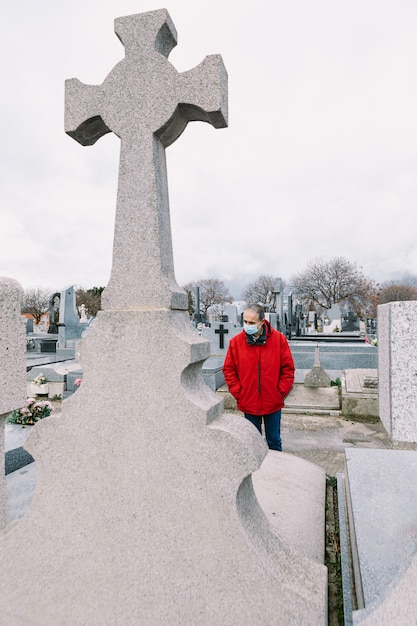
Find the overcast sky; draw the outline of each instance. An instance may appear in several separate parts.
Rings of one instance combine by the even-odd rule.
[[[288,280],[313,258],[342,256],[362,267],[367,276],[381,282],[417,272],[417,2],[413,0],[213,0],[206,2],[175,0],[164,3],[136,0],[23,0],[2,5],[0,48],[1,61],[0,274],[18,280],[24,288],[39,286],[60,290],[72,284],[88,287],[106,285],[110,276],[120,140],[108,134],[91,147],[83,147],[64,133],[64,80],[73,76],[88,84],[100,84],[125,52],[114,32],[113,18],[167,7],[178,33],[178,44],[168,58],[180,72],[193,68],[208,54],[221,53],[229,75],[229,128],[216,130],[206,123],[190,123],[181,137],[167,151],[170,200],[176,278],[179,285],[202,278],[219,278],[232,285],[232,296],[240,298],[239,288],[265,272]]]

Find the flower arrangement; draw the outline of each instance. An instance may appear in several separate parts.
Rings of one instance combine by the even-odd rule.
[[[47,380],[43,373],[40,373],[38,376],[37,375],[33,381],[33,384],[40,386],[44,384],[46,384]]]
[[[77,387],[79,387],[80,386],[82,382],[82,378],[76,378],[74,381],[74,385]]]
[[[48,401],[37,401],[33,398],[28,398],[26,407],[17,409],[11,413],[7,420],[7,423],[27,425],[33,425],[38,421],[50,415],[53,410],[52,404]]]

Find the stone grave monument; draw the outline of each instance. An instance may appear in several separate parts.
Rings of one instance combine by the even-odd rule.
[[[315,352],[315,359],[314,364],[312,368],[306,375],[304,381],[304,386],[313,388],[330,387],[331,385],[331,381],[330,377],[326,371],[322,368],[320,361],[320,348],[316,345]]]
[[[61,360],[69,359],[73,359],[75,355],[75,345],[89,325],[88,320],[81,321],[76,306],[76,295],[74,286],[71,286],[61,292],[60,296],[59,305],[58,342],[56,348],[57,357]]]
[[[379,412],[380,418],[385,428],[394,441],[409,442],[417,442],[417,336],[415,330],[415,322],[417,314],[417,301],[404,301],[388,303],[378,306],[378,390]]]
[[[38,623],[43,625],[112,624],[134,625],[141,624],[326,624],[326,567],[294,551],[274,533],[254,494],[251,476],[267,454],[266,445],[253,426],[235,415],[223,414],[222,403],[203,381],[200,367],[209,354],[209,344],[190,326],[186,295],[174,281],[165,157],[165,148],[178,138],[190,120],[206,121],[218,129],[227,125],[227,75],[220,55],[209,56],[195,68],[179,74],[167,59],[176,42],[176,31],[166,9],[115,19],[115,30],[125,48],[125,57],[99,86],[87,86],[72,78],[66,85],[66,132],[83,145],[90,145],[107,132],[115,132],[122,141],[112,271],[96,321],[79,344],[79,361],[83,369],[83,384],[63,405],[62,416],[49,417],[34,427],[26,445],[38,465],[38,486],[28,512],[0,540],[0,560],[8,565],[0,569],[0,624]]]
[[[59,292],[55,292],[55,293],[51,295],[49,302],[49,323],[48,334],[57,334],[58,332],[59,319],[60,307],[60,299],[61,295]]]
[[[25,406],[26,400],[25,333],[25,320],[20,313],[21,303],[24,293],[22,287],[14,280],[4,277],[0,277],[0,406],[0,456],[4,460],[4,425],[6,416],[12,411]],[[5,523],[6,499],[6,487],[4,473],[4,461],[0,474],[0,530]]]
[[[382,624],[404,625],[417,623],[417,596],[415,592],[417,581],[417,450],[417,418],[417,369],[416,342],[414,329],[417,310],[417,302],[393,302],[378,306],[378,371],[370,370],[364,379],[374,392],[378,391],[378,401],[380,418],[393,442],[408,445],[411,449],[372,450],[346,448],[345,474],[338,475],[339,518],[341,538],[342,571],[345,603],[345,623],[364,626],[378,626]]]
[[[323,333],[337,332],[341,332],[342,328],[342,315],[340,307],[338,303],[333,303],[330,309],[326,313],[323,328]]]
[[[202,369],[204,382],[214,391],[215,391],[225,384],[225,381],[222,369],[226,353],[228,349],[230,340],[243,329],[238,320],[236,305],[226,305],[224,309],[224,314],[219,321],[212,322],[209,327],[204,327],[201,331],[201,336],[210,341],[210,356],[205,362]]]

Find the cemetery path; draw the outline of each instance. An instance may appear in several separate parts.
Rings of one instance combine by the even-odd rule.
[[[285,451],[303,458],[323,468],[329,476],[335,476],[339,472],[344,472],[345,455],[344,450],[351,447],[388,449],[417,450],[417,444],[392,442],[380,420],[375,420],[367,422],[354,420],[340,416],[318,415],[311,415],[287,413],[284,410],[282,418],[282,431],[283,447]]]
[[[344,472],[345,455],[344,450],[351,447],[408,450],[417,450],[417,444],[392,442],[380,420],[366,421],[357,421],[339,416],[286,412],[284,408],[282,416],[282,426],[281,430],[284,452],[296,455],[323,468],[329,476],[335,476],[339,472]]]

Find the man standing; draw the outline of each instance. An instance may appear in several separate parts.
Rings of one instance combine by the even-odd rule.
[[[230,392],[237,401],[237,406],[251,423],[261,432],[262,418],[264,422],[265,434],[269,449],[281,451],[282,447],[280,430],[281,414],[285,398],[291,390],[294,380],[294,362],[288,342],[283,334],[275,330],[265,318],[264,310],[260,305],[254,304],[246,307],[243,314],[244,330],[230,340],[223,368],[224,376]]]

